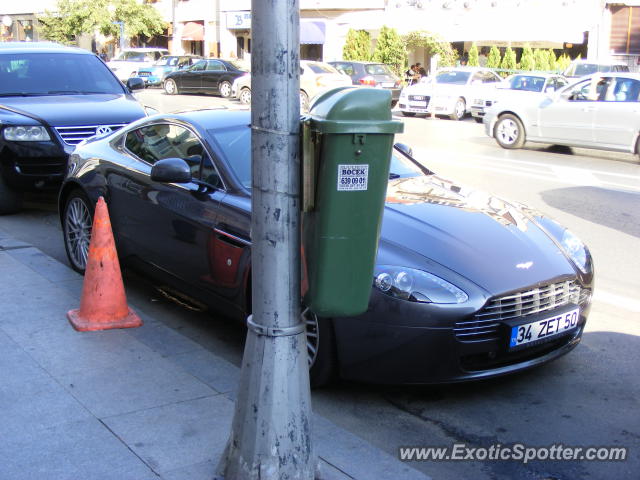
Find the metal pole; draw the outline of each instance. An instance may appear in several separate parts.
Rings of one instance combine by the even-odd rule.
[[[300,118],[299,83],[299,0],[252,0],[252,212],[252,285],[253,315],[248,318],[248,331],[231,434],[217,471],[227,480],[263,479],[286,480],[310,480],[314,478],[315,462],[311,439],[311,409],[305,327],[300,317],[300,269],[299,140]]]
[[[119,21],[120,35],[120,51],[122,52],[125,48],[126,44],[125,33],[125,28],[124,21]]]

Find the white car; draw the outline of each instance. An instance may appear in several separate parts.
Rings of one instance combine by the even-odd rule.
[[[640,73],[605,72],[584,77],[556,92],[540,96],[513,96],[490,107],[486,112],[484,123],[486,134],[494,138],[500,146],[506,149],[522,148],[526,142],[531,142],[634,153],[640,153]]]
[[[537,72],[523,72],[509,76],[495,88],[481,90],[477,90],[478,95],[472,100],[471,109],[471,113],[477,123],[482,123],[484,118],[486,109],[490,107],[494,104],[504,100],[513,95],[542,95],[551,93],[563,87],[569,83],[567,79],[562,75]]]
[[[129,48],[123,50],[119,55],[106,64],[122,82],[126,82],[127,78],[138,76],[139,69],[151,69],[156,61],[165,55],[169,55],[169,50],[162,48]]]
[[[300,60],[300,97],[301,111],[306,112],[309,108],[311,99],[320,93],[332,88],[352,85],[352,81],[350,77],[340,73],[332,66],[327,63],[304,60]],[[248,73],[247,75],[237,78],[232,85],[231,96],[237,99],[244,104],[251,104],[251,77]]]
[[[398,108],[404,116],[424,115],[429,114],[446,115],[455,120],[461,120],[470,110],[471,102],[474,97],[474,93],[479,87],[494,86],[498,85],[502,79],[492,70],[479,67],[451,67],[439,69],[434,75],[422,79],[416,84],[404,88],[401,93]]]

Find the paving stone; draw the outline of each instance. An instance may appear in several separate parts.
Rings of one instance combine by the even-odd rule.
[[[223,393],[235,392],[237,388],[240,369],[234,365],[206,350],[203,349],[170,357],[168,359],[174,362],[188,372],[217,391]]]
[[[234,405],[222,395],[193,400],[104,419],[103,422],[141,458],[156,471],[162,474],[206,462],[216,462],[222,453],[229,435]]]
[[[148,359],[132,365],[85,371],[60,376],[58,380],[73,396],[98,418],[103,418],[146,409],[216,394],[211,388],[167,360],[157,357]],[[118,368],[122,369],[121,374],[116,373]]]
[[[4,438],[0,442],[0,478],[10,480],[32,480],[36,479],[61,480],[157,480],[158,476],[103,425],[95,418],[77,422],[69,422],[41,429],[36,432],[29,432]]]

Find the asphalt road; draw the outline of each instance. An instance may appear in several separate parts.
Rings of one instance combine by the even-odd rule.
[[[637,373],[640,354],[640,224],[640,164],[634,155],[535,146],[516,151],[503,150],[484,134],[483,126],[468,119],[461,122],[437,119],[405,118],[405,132],[396,139],[412,146],[416,157],[443,176],[529,205],[553,216],[583,239],[593,253],[597,274],[594,304],[582,342],[572,353],[546,366],[525,373],[501,379],[470,384],[418,387],[385,387],[343,382],[313,393],[313,406],[318,412],[380,448],[397,456],[399,446],[451,446],[456,443],[472,447],[521,443],[532,448],[557,444],[580,447],[597,446],[628,447],[626,462],[549,461],[469,461],[411,462],[412,466],[438,479],[555,479],[559,480],[637,478],[640,466],[640,377]],[[242,327],[202,313],[191,312],[164,299],[150,284],[128,272],[125,280],[129,297],[152,315],[236,364],[240,363],[244,333]],[[52,199],[34,198],[22,214],[0,217],[1,228],[66,263],[58,217]],[[166,96],[159,90],[147,90],[138,95],[142,101],[163,111],[218,107],[243,108],[236,102],[211,97],[190,95]]]

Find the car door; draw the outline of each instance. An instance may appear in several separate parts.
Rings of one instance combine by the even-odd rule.
[[[180,90],[194,92],[201,90],[202,86],[202,81],[206,66],[206,61],[201,61],[196,63],[189,68],[172,77],[176,82]]]
[[[220,82],[222,77],[226,72],[227,70],[223,62],[216,60],[206,60],[206,68],[203,74],[202,91],[209,94],[217,94]]]
[[[537,110],[539,136],[551,142],[556,141],[561,144],[592,145],[595,141],[594,127],[598,97],[602,88],[593,79],[589,78],[573,86],[570,90],[566,90],[556,96],[545,99],[541,102]]]
[[[639,101],[640,87],[640,80],[624,77],[609,77],[607,81],[607,89],[602,100],[598,105],[595,120],[595,140],[600,145],[632,151],[635,147],[635,141],[640,128],[640,105]]]
[[[208,251],[209,233],[215,228],[220,200],[225,195],[222,183],[205,165],[210,165],[209,153],[195,131],[186,126],[165,122],[161,122],[130,131],[125,137],[124,148],[127,153],[140,160],[140,167],[114,174],[117,178],[110,179],[112,201],[116,206],[121,219],[118,228],[119,235],[125,237],[131,253],[143,262],[154,266],[191,285],[198,285],[200,278],[208,273]],[[190,165],[194,179],[200,180],[204,172],[211,187],[206,189],[194,182],[179,184],[153,182],[150,175],[153,164],[163,158],[182,158]]]

